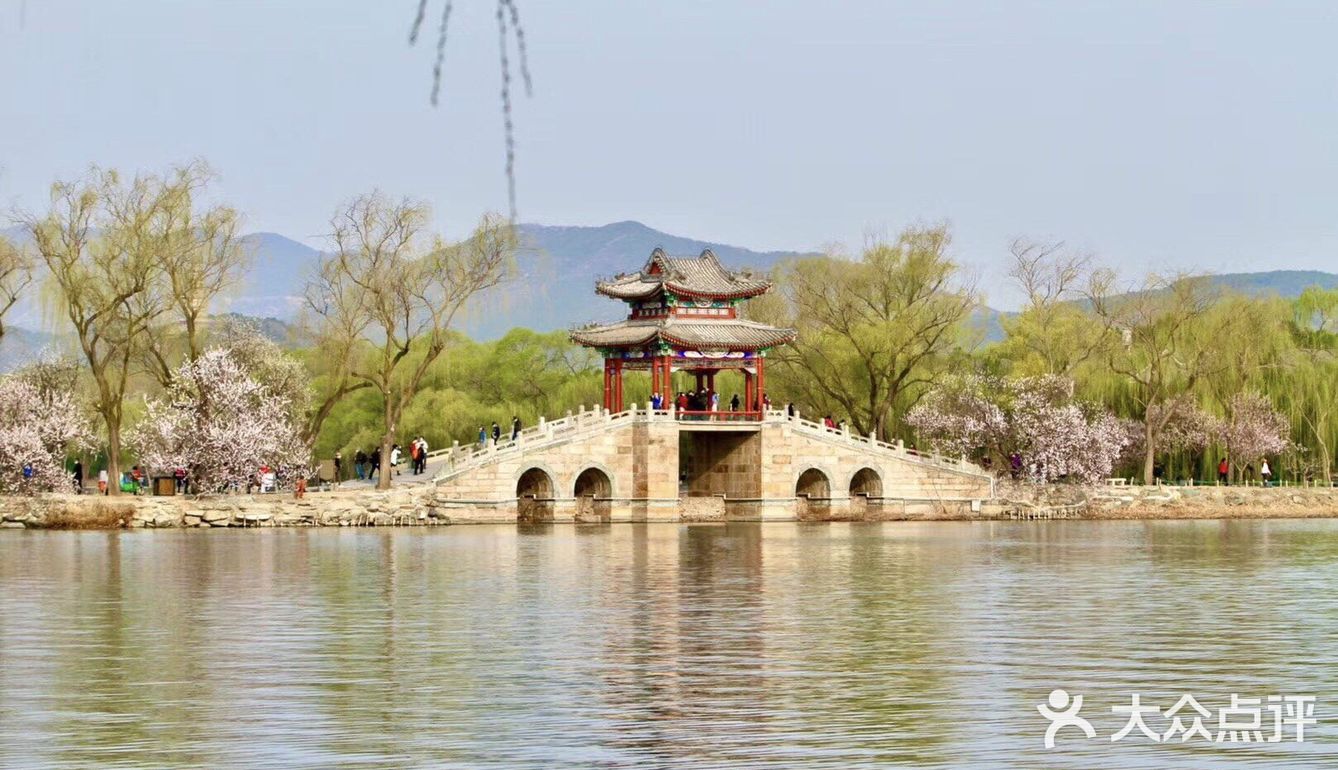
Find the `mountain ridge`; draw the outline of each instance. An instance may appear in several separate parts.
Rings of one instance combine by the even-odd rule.
[[[806,251],[758,251],[734,245],[669,234],[632,219],[597,226],[524,223],[517,226],[521,245],[516,279],[487,292],[461,321],[461,331],[480,339],[495,339],[518,325],[549,332],[589,322],[613,320],[625,316],[623,304],[594,295],[594,281],[640,268],[657,246],[674,255],[695,255],[708,248],[729,268],[749,267],[766,273],[785,260],[814,254]],[[303,302],[303,289],[323,252],[277,232],[259,231],[242,236],[242,242],[254,250],[254,261],[248,273],[220,304],[219,314],[229,313],[289,323],[297,317]],[[1338,289],[1338,273],[1287,269],[1246,273],[1224,273],[1213,276],[1214,283],[1248,294],[1274,293],[1290,299],[1310,285]],[[29,348],[42,340],[41,321],[34,293],[15,307],[7,321],[9,328],[25,331],[22,344],[0,346],[0,358],[9,359],[9,347]],[[1009,313],[985,306],[976,316],[988,342],[1002,338],[999,318]],[[9,227],[0,232],[21,242],[27,241],[23,227]]]

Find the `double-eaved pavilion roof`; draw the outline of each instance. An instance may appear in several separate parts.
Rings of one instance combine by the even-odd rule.
[[[597,292],[616,299],[629,300],[647,299],[666,291],[678,296],[717,299],[741,299],[759,295],[767,291],[771,285],[769,281],[746,272],[734,272],[725,269],[710,249],[704,250],[699,257],[670,257],[661,248],[656,248],[643,269],[637,273],[618,276],[612,280],[596,282]]]
[[[796,335],[795,330],[778,328],[755,322],[739,319],[686,319],[681,317],[670,316],[658,318],[631,319],[605,325],[594,325],[574,330],[571,334],[572,340],[582,345],[601,348],[615,348],[642,347],[659,343],[684,348],[704,350],[751,351],[773,347],[793,341]]]

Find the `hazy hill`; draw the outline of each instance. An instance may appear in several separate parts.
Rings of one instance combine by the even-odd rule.
[[[519,226],[523,249],[519,259],[520,279],[498,290],[467,321],[464,328],[476,337],[493,338],[518,325],[544,330],[567,328],[575,324],[626,316],[625,304],[594,294],[595,280],[639,269],[658,245],[671,255],[696,255],[709,247],[726,266],[737,268],[750,267],[764,272],[783,259],[799,256],[802,252],[760,252],[736,246],[675,236],[634,221],[624,221],[596,227],[523,224]]]
[[[1257,273],[1229,273],[1215,276],[1215,282],[1230,289],[1251,295],[1273,293],[1285,298],[1293,298],[1300,295],[1305,288],[1317,285],[1325,289],[1338,288],[1338,274],[1320,271],[1277,270]]]
[[[1277,270],[1253,273],[1225,273],[1212,276],[1213,283],[1229,290],[1252,296],[1274,295],[1287,299],[1297,298],[1307,287],[1316,286],[1325,289],[1338,288],[1338,274],[1319,271]],[[1001,320],[1011,316],[1013,312],[984,307],[976,311],[971,320],[971,324],[983,332],[985,341],[990,342],[1002,340],[1004,336]]]
[[[267,232],[245,235],[242,240],[246,247],[253,250],[253,263],[247,278],[228,301],[228,310],[241,315],[290,320],[300,312],[304,287],[309,277],[318,264],[321,251],[281,235]]]
[[[727,266],[766,270],[782,259],[797,256],[799,252],[758,252],[736,246],[681,237],[659,231],[638,222],[626,221],[596,227],[523,224],[519,226],[522,248],[517,261],[519,278],[491,292],[462,322],[462,329],[476,338],[496,338],[517,325],[543,330],[566,328],[587,321],[617,317],[623,311],[620,303],[601,299],[592,292],[595,279],[638,269],[657,245],[673,255],[694,255],[709,247]],[[319,260],[320,251],[275,233],[258,233],[245,237],[256,250],[253,270],[245,284],[230,301],[229,310],[240,314],[289,320],[300,310],[302,286]]]
[[[516,325],[545,330],[563,329],[584,322],[617,318],[625,312],[623,304],[593,294],[595,280],[638,269],[657,245],[673,255],[694,255],[710,247],[726,266],[766,271],[782,260],[802,256],[804,252],[758,252],[746,248],[668,234],[633,220],[598,226],[519,225],[522,248],[518,261],[519,278],[491,292],[461,323],[462,330],[478,338],[495,338]],[[303,287],[321,255],[317,249],[276,233],[261,232],[245,236],[246,243],[255,250],[252,270],[223,307],[226,312],[290,322],[301,308]],[[1215,276],[1217,284],[1249,294],[1274,293],[1285,298],[1296,297],[1307,285],[1338,288],[1338,274],[1318,271],[1281,270],[1253,273],[1231,273]],[[41,327],[35,296],[20,303],[8,319],[15,336],[0,346],[0,359],[12,360],[11,355],[50,343],[50,336],[40,332],[18,333]],[[989,342],[1003,337],[999,319],[1008,313],[984,307],[972,318]],[[22,228],[8,228],[0,231],[21,242],[27,240]]]

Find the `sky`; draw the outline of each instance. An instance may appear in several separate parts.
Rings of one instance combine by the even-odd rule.
[[[1132,276],[1147,269],[1231,271],[1338,268],[1338,2],[1135,2],[975,2],[518,0],[534,83],[533,96],[515,93],[517,203],[521,221],[590,226],[633,218],[669,233],[761,249],[814,249],[838,242],[855,251],[866,238],[914,223],[948,221],[955,233],[954,252],[998,304],[1011,305],[1002,277],[1014,237],[1061,240]],[[444,0],[430,0],[424,41],[406,43],[416,0],[0,0],[0,208],[40,209],[52,180],[77,176],[91,164],[151,172],[194,158],[204,158],[220,173],[213,194],[245,210],[249,229],[275,231],[317,246],[338,203],[373,188],[429,201],[441,231],[461,235],[483,211],[507,209],[497,32],[493,0],[455,0],[446,52],[442,105],[429,105],[435,24]]]

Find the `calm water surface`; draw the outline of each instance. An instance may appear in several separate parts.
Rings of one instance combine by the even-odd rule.
[[[897,523],[845,525],[624,525],[523,530],[500,526],[381,531],[315,530],[0,533],[0,767],[666,767],[1223,768],[1338,767],[1338,521],[1196,522]],[[1214,710],[1236,694],[1315,694],[1320,722],[1304,744],[1241,745],[1108,740],[1126,721],[1109,711],[1133,692],[1163,707],[1188,692]],[[1041,747],[1046,722],[1034,709],[1055,686],[1083,694],[1098,740],[1065,730],[1055,751]]]

